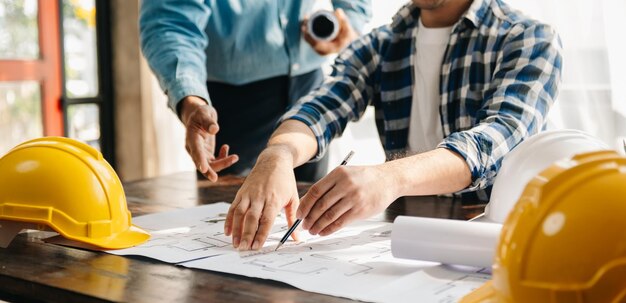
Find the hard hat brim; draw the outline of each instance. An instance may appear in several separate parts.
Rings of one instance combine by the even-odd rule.
[[[73,237],[69,235],[61,234],[65,237],[71,240],[79,241],[85,243],[107,250],[122,249],[139,245],[145,242],[150,238],[150,234],[144,230],[132,224],[128,229],[124,231],[105,238]]]

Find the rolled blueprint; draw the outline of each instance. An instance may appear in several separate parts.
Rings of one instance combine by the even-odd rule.
[[[392,253],[394,257],[438,262],[448,264],[466,265],[480,267],[488,267],[492,264],[502,225],[494,223],[472,222],[444,219],[398,216],[395,220],[392,228],[391,241]]]
[[[334,40],[337,36],[339,32],[339,22],[332,11],[321,10],[312,14],[308,20],[307,25],[307,30],[310,35],[316,40],[321,41],[330,41]]]

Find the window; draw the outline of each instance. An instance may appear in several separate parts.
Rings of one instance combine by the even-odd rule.
[[[63,135],[62,111],[60,102],[61,96],[60,45],[58,26],[59,22],[58,5],[56,1],[32,0],[0,0],[0,37],[0,154],[4,153],[17,144],[25,140],[46,135]]]
[[[111,79],[109,50],[110,46],[110,40],[108,15],[109,11],[108,2],[95,0],[62,0],[63,58],[64,83],[63,89],[65,116],[65,133],[68,137],[80,140],[100,150],[111,164],[113,162],[113,137]]]
[[[100,150],[110,163],[114,163],[113,152],[112,94],[110,64],[109,6],[107,1],[95,0],[0,0],[0,54],[0,156],[22,141],[43,136],[66,136],[83,141]]]
[[[611,147],[621,151],[624,138],[626,138],[626,109],[626,83],[623,71],[625,67],[623,56],[626,46],[626,41],[620,31],[625,24],[626,0],[575,1],[566,3],[558,0],[509,0],[510,4],[531,16],[549,24],[555,28],[560,35],[563,47],[563,66],[562,83],[557,101],[550,111],[550,121],[553,127],[578,129],[586,132],[602,140]]]

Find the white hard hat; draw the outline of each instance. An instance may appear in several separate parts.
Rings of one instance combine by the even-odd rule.
[[[577,154],[594,151],[610,149],[605,143],[594,137],[584,132],[570,129],[552,130],[539,133],[523,141],[504,157],[501,167],[494,181],[490,201],[485,210],[484,216],[477,221],[503,223],[517,201],[526,185],[532,178],[558,160],[569,158]]]

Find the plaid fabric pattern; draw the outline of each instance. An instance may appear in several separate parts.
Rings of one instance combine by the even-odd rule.
[[[463,157],[471,170],[472,184],[461,192],[469,192],[487,188],[492,184],[504,156],[522,140],[538,132],[545,126],[547,114],[557,95],[562,63],[560,38],[550,26],[528,18],[498,0],[475,0],[467,12],[453,27],[442,64],[440,80],[440,118],[445,139],[437,146],[454,151]],[[333,71],[321,88],[305,97],[280,120],[294,119],[304,122],[313,130],[318,142],[318,158],[324,153],[331,139],[341,134],[349,121],[356,121],[361,117],[369,104],[375,106],[378,131],[388,160],[407,155],[407,140],[412,101],[415,46],[415,31],[421,11],[410,3],[397,13],[390,25],[380,27],[356,41],[338,56],[333,67]]]

